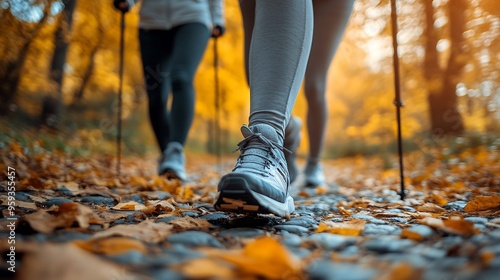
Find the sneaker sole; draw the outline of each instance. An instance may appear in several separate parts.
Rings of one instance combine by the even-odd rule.
[[[230,180],[230,183],[223,186],[221,191],[217,193],[214,206],[216,210],[223,211],[241,213],[256,213],[267,214],[271,213],[282,217],[289,218],[290,214],[294,211],[294,204],[292,196],[288,196],[284,203],[274,200],[266,196],[251,190],[246,180],[240,177],[234,177],[225,180]]]

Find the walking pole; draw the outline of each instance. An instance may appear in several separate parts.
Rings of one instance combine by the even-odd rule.
[[[215,149],[217,157],[217,163],[219,172],[221,171],[222,157],[221,138],[220,115],[220,93],[219,86],[218,55],[217,41],[219,40],[215,36],[213,43],[214,68],[214,83],[215,101],[214,99],[215,107],[215,137],[216,141],[215,145]]]
[[[117,144],[117,159],[116,172],[117,176],[120,176],[121,154],[121,150],[122,118],[122,97],[123,79],[124,57],[124,41],[125,19],[125,13],[123,10],[121,13],[120,37],[119,64],[119,86],[118,93],[117,128],[117,136],[116,140]]]
[[[400,88],[399,56],[398,51],[397,32],[398,34],[397,23],[396,0],[390,0],[391,10],[392,41],[393,49],[393,58],[394,76],[395,94],[395,98],[394,103],[396,107],[397,127],[397,135],[399,160],[400,174],[400,188],[401,186],[400,196],[403,201],[405,197],[404,170],[403,169],[403,151],[402,144],[401,121],[401,109],[404,105],[401,99]]]

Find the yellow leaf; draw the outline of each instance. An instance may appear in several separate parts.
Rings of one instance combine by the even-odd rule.
[[[316,192],[318,195],[325,194],[327,190],[327,188],[323,186],[319,186],[321,187],[316,188]]]
[[[350,236],[357,236],[361,234],[365,227],[366,221],[362,220],[353,220],[345,222],[337,223],[329,221],[321,222],[316,232],[328,232],[330,233]]]
[[[317,229],[316,230],[317,233],[319,233],[327,231],[329,228],[329,226],[324,223],[320,223]]]
[[[352,212],[351,214],[351,211],[348,210],[343,207],[339,207],[338,209],[339,211],[342,215],[351,216]]]
[[[194,259],[182,264],[180,270],[187,278],[192,279],[235,279],[237,278],[233,271],[227,264],[225,265],[219,260],[210,259],[206,258],[207,259]]]
[[[136,250],[142,253],[146,253],[146,246],[141,242],[133,239],[122,237],[113,237],[109,238],[90,240],[77,240],[73,242],[77,246],[87,251],[95,253],[100,254],[110,255],[119,254],[132,250]]]
[[[385,273],[375,278],[375,280],[418,280],[422,278],[423,269],[416,268],[411,265],[407,263],[396,263],[389,268]]]
[[[458,181],[454,183],[450,186],[448,187],[456,190],[461,190],[465,188],[466,187],[465,183],[461,181]]]
[[[220,258],[235,265],[244,276],[258,276],[267,279],[303,279],[300,267],[297,262],[287,250],[284,246],[279,243],[276,239],[269,237],[262,237],[254,240],[247,244],[244,249],[235,252],[219,251],[221,250],[212,251],[208,251],[209,255]]]
[[[409,229],[403,229],[401,233],[401,237],[417,241],[421,241],[424,239],[422,235],[416,232]]]
[[[468,202],[464,209],[465,212],[472,212],[486,210],[495,208],[500,207],[500,196],[494,195],[490,196],[476,196],[473,200]]]
[[[494,253],[490,251],[486,251],[481,253],[480,257],[484,267],[488,267],[488,266],[495,257],[496,256],[495,253]]]
[[[176,194],[181,197],[182,200],[188,200],[192,197],[194,193],[192,189],[190,188],[184,187],[180,187],[176,189]]]
[[[437,205],[442,206],[446,205],[448,202],[448,200],[442,196],[439,195],[435,193],[433,193],[432,192],[431,197]]]

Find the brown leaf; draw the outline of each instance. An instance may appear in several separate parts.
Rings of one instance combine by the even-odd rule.
[[[76,221],[80,228],[88,228],[89,224],[103,224],[104,222],[100,217],[89,208],[78,203],[70,202],[71,203],[66,203],[59,206],[58,210],[51,214],[51,211],[42,209],[32,214],[23,217],[23,220],[27,222],[35,231],[43,233],[52,233],[57,228],[64,228],[71,227]]]
[[[81,249],[74,245],[69,244],[59,245],[48,244],[41,246],[39,250],[34,250],[26,255],[23,259],[23,265],[19,272],[18,279],[30,279],[34,280],[53,279],[63,280],[108,279],[133,279],[135,278],[122,268],[95,256]]]
[[[365,227],[366,221],[354,219],[346,222],[337,223],[328,221],[321,222],[316,232],[320,233],[321,232],[326,232],[336,234],[352,236],[357,236],[361,234]]]
[[[171,221],[168,223],[174,225],[176,229],[184,230],[193,229],[198,229],[202,230],[204,229],[208,229],[212,227],[212,225],[206,220],[195,219],[188,216],[184,217],[182,217]]]
[[[435,204],[431,203],[426,203],[422,205],[417,207],[416,206],[416,210],[423,212],[440,213],[446,212],[446,210]]]
[[[81,228],[88,228],[89,224],[103,224],[104,222],[93,210],[88,207],[78,203],[71,202],[69,203],[65,203],[60,205],[56,213],[57,217],[60,218],[65,219],[69,221],[76,221]]]
[[[431,217],[427,217],[418,221],[419,223],[424,224],[447,233],[452,234],[465,236],[469,236],[473,235],[478,231],[474,228],[474,224],[458,217],[451,217],[453,219],[443,220],[436,218]]]
[[[56,184],[57,188],[65,187],[66,188],[70,191],[72,195],[78,195],[82,192],[81,191],[79,187],[78,183],[74,182],[57,182]]]
[[[15,203],[16,207],[21,207],[31,209],[33,210],[38,208],[35,203],[22,201],[20,200],[16,200]],[[7,196],[1,196],[0,199],[2,202],[1,206],[8,206],[9,201]]]
[[[172,212],[175,211],[175,207],[166,201],[162,200],[163,201],[153,201],[149,202],[152,204],[147,205],[145,208],[141,209],[142,212],[148,215],[154,214],[157,215],[168,212]]]
[[[448,202],[448,200],[442,196],[438,194],[434,193],[433,192],[430,196],[430,197],[437,205],[442,206],[446,205]]]
[[[410,264],[406,263],[395,263],[383,274],[375,278],[375,280],[418,280],[422,279],[423,269],[414,267]]]
[[[464,209],[465,212],[472,212],[486,210],[493,209],[499,207],[500,207],[500,196],[496,195],[491,195],[493,196],[476,196],[473,200],[468,202]]]
[[[112,237],[108,238],[99,239],[83,240],[77,240],[72,243],[87,251],[99,254],[112,255],[116,254],[120,254],[131,250],[135,250],[145,254],[146,250],[146,246],[141,242],[137,240],[123,237]]]
[[[127,201],[129,202],[125,202],[119,203],[113,207],[112,208],[112,209],[117,210],[134,211],[137,211],[142,210],[146,208],[146,206],[142,204],[135,201]]]
[[[401,233],[401,237],[417,241],[422,241],[424,238],[421,234],[417,232],[407,228],[403,229],[402,229]]]
[[[173,226],[169,224],[161,223],[156,223],[150,220],[146,220],[138,224],[122,224],[115,226],[103,231],[95,233],[91,238],[96,239],[107,237],[116,236],[121,236],[135,238],[147,242],[151,242],[155,243],[163,240],[172,232]]]

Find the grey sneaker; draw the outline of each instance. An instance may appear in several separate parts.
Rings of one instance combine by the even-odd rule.
[[[187,176],[185,170],[185,162],[184,149],[182,144],[177,142],[170,142],[167,146],[159,163],[158,174],[164,175],[169,179],[179,179],[183,181],[187,181]]]
[[[300,133],[302,124],[300,118],[292,116],[290,119],[285,131],[284,147],[292,153],[286,153],[285,156],[290,177],[290,183],[294,182],[297,176],[298,172],[298,167],[296,161],[296,151],[299,145],[300,145],[301,135]]]
[[[305,180],[305,186],[308,187],[317,187],[323,185],[325,182],[325,178],[322,166],[320,163],[307,163],[307,164],[304,170]]]
[[[288,194],[290,181],[282,147],[278,143],[278,135],[274,128],[265,124],[257,124],[250,127],[242,126],[241,131],[245,139],[238,144],[238,150],[240,150],[240,155],[232,172],[222,177],[218,185],[218,190],[214,207],[218,210],[224,211],[241,212],[272,213],[282,217],[288,217],[294,210],[293,198]]]

